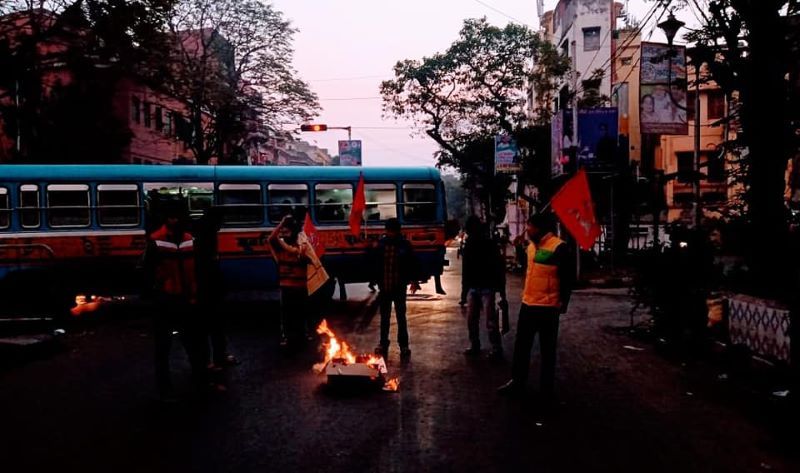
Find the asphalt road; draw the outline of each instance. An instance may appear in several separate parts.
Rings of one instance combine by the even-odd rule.
[[[523,471],[698,472],[800,471],[800,462],[786,441],[765,422],[756,404],[700,376],[613,329],[628,323],[629,301],[624,290],[580,291],[561,324],[557,408],[546,410],[535,405],[535,372],[530,394],[522,399],[499,398],[494,389],[508,378],[510,365],[465,359],[461,352],[467,345],[465,318],[458,306],[458,264],[443,277],[448,296],[434,296],[432,284],[409,300],[412,362],[401,366],[396,344],[389,355],[390,371],[401,378],[400,392],[333,395],[321,387],[325,380],[310,371],[318,356],[313,351],[290,359],[279,354],[275,305],[231,307],[231,349],[243,362],[227,373],[229,392],[205,400],[189,393],[186,360],[176,346],[174,370],[182,401],[163,407],[153,398],[152,344],[146,319],[109,317],[108,322],[68,333],[66,352],[0,372],[0,471],[161,472],[215,472],[320,471],[324,472]],[[378,319],[366,308],[367,288],[351,287],[351,302],[335,304],[328,315],[332,326],[351,344],[368,352],[377,343]],[[518,307],[519,278],[510,278],[513,319]],[[503,340],[508,354],[513,346],[513,332]]]

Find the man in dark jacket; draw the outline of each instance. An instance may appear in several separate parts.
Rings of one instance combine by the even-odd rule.
[[[466,226],[468,237],[463,253],[463,285],[467,289],[468,301],[468,326],[470,346],[464,353],[468,356],[478,356],[481,352],[479,326],[481,310],[485,315],[488,334],[492,348],[489,357],[500,361],[503,357],[503,350],[499,324],[498,313],[495,307],[496,293],[500,292],[504,299],[505,293],[505,279],[503,260],[498,245],[489,235],[488,226],[477,217],[473,216],[468,219]]]
[[[378,281],[381,319],[380,341],[375,351],[384,357],[388,356],[390,320],[392,306],[394,303],[398,329],[398,341],[401,351],[401,359],[408,360],[411,354],[409,347],[409,338],[406,315],[406,299],[407,285],[412,284],[412,293],[419,289],[417,282],[417,264],[412,245],[402,234],[400,223],[396,218],[388,219],[385,225],[386,235],[379,241],[372,257],[374,268],[373,280]]]

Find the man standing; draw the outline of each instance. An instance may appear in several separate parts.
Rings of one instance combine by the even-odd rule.
[[[195,277],[195,260],[193,235],[183,231],[182,210],[179,203],[169,203],[164,210],[165,223],[150,235],[144,259],[146,279],[145,295],[151,297],[155,305],[154,329],[156,382],[160,397],[165,402],[173,399],[173,388],[170,375],[169,362],[170,351],[173,332],[179,331],[192,368],[192,377],[197,388],[201,390],[207,388],[207,336],[197,311],[197,285]]]
[[[503,262],[497,243],[490,238],[488,228],[477,216],[471,216],[466,223],[468,238],[463,251],[463,283],[467,291],[468,301],[467,310],[470,347],[463,353],[468,356],[476,356],[481,354],[481,345],[479,327],[481,310],[485,315],[488,334],[492,349],[489,356],[494,360],[503,360],[503,350],[498,317],[498,313],[495,307],[495,298],[498,291],[505,300],[505,282]]]
[[[406,315],[406,289],[408,285],[412,284],[412,293],[419,289],[416,277],[417,265],[412,246],[408,240],[402,235],[399,221],[395,217],[387,220],[385,226],[386,234],[378,243],[373,259],[375,272],[374,278],[378,283],[380,291],[379,296],[380,311],[381,317],[380,341],[374,352],[387,358],[390,344],[389,337],[391,311],[394,304],[398,330],[397,338],[401,351],[401,360],[407,361],[410,357],[409,338]]]
[[[497,390],[502,394],[519,394],[524,391],[528,376],[531,350],[536,334],[539,334],[541,353],[541,390],[546,399],[552,398],[554,388],[559,315],[566,312],[571,294],[571,289],[574,273],[570,264],[572,257],[564,242],[554,235],[555,222],[551,214],[536,214],[529,219],[526,231],[530,241],[527,250],[527,268],[517,328],[517,333],[513,357],[511,380]]]
[[[307,268],[309,261],[298,239],[301,229],[299,223],[291,216],[287,215],[281,221],[277,227],[269,236],[269,245],[275,261],[278,267],[281,296],[281,316],[282,346],[292,349],[297,349],[305,342],[305,328],[308,308]]]

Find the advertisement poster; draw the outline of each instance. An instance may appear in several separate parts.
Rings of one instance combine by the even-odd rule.
[[[613,107],[596,108],[579,110],[578,118],[579,128],[578,162],[582,166],[589,166],[610,165],[614,163],[617,152],[618,134],[618,109]]]
[[[338,142],[339,148],[339,166],[362,166],[362,144],[361,140],[353,140],[349,141],[345,140],[341,140]]]
[[[668,45],[652,43],[642,43],[642,55],[640,71],[640,94],[639,101],[641,134],[651,134],[688,135],[688,126],[686,113],[687,97],[687,77],[685,48],[680,46],[670,47]]]
[[[555,178],[562,175],[564,172],[564,166],[562,162],[563,149],[562,145],[563,127],[563,111],[558,111],[553,117],[551,124],[551,177]]]
[[[514,139],[510,135],[504,134],[495,136],[495,173],[515,173],[521,171],[520,155],[518,147]]]

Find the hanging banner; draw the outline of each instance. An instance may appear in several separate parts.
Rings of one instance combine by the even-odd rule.
[[[580,165],[589,167],[608,166],[613,165],[617,154],[618,132],[618,109],[613,107],[598,107],[600,108],[582,109],[578,111],[579,135],[578,160]]]
[[[687,76],[685,47],[654,43],[642,43],[641,50],[639,113],[641,133],[650,134],[684,135],[688,134],[687,110]]]
[[[339,148],[339,166],[362,166],[362,144],[361,140],[341,140],[338,142]]]
[[[495,136],[495,173],[515,173],[522,171],[519,149],[515,141],[509,134],[504,134]]]

